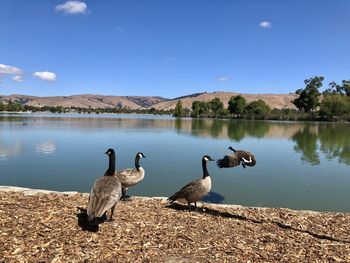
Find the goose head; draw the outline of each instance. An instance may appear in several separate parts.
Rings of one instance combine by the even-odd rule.
[[[115,153],[115,151],[111,148],[110,148],[104,153],[109,156],[116,154]]]
[[[236,152],[236,150],[231,146],[229,147],[228,148],[228,149],[234,152]]]
[[[214,161],[216,160],[212,158],[208,155],[204,155],[206,156],[203,156],[202,160],[206,162],[210,161]]]
[[[146,157],[142,152],[138,152],[137,155],[137,157],[142,158],[146,158]]]

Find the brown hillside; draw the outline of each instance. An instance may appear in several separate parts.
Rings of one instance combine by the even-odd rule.
[[[0,101],[4,101],[6,102],[10,100],[26,105],[31,106],[43,107],[44,106],[57,106],[68,107],[75,106],[73,107],[92,108],[123,108],[138,109],[142,107],[148,107],[160,102],[167,100],[160,97],[136,96],[107,96],[99,95],[83,94],[81,95],[63,96],[41,97],[30,96],[20,95],[16,95],[4,96],[0,97]]]
[[[226,108],[228,106],[228,102],[231,96],[242,95],[246,99],[248,103],[252,101],[260,99],[264,101],[272,108],[279,108],[277,109],[286,108],[295,108],[291,101],[296,98],[297,94],[243,94],[232,92],[215,92],[213,93],[203,93],[197,96],[182,97],[181,100],[184,108],[191,108],[193,101],[204,101],[208,102],[216,97],[218,97],[224,104]],[[178,99],[174,99],[172,100],[164,101],[157,104],[153,106],[154,108],[167,110],[170,109],[174,109]]]
[[[26,105],[39,107],[48,106],[77,107],[90,108],[128,108],[133,109],[148,108],[152,107],[165,110],[174,109],[178,99],[181,99],[184,108],[191,108],[192,102],[198,100],[207,102],[217,97],[222,101],[226,107],[231,96],[241,95],[246,98],[248,103],[254,100],[262,99],[272,108],[295,108],[291,101],[296,98],[296,94],[243,94],[232,92],[216,92],[212,93],[199,93],[181,97],[170,100],[161,97],[149,96],[110,96],[86,94],[78,95],[64,96],[41,97],[21,95],[0,96],[0,100],[6,103],[10,100]]]

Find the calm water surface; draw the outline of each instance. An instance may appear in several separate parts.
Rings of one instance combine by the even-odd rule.
[[[19,115],[0,115],[0,184],[44,189],[89,192],[94,181],[106,171],[108,160],[104,152],[111,147],[115,148],[117,155],[117,169],[133,167],[136,152],[141,151],[147,156],[141,162],[147,173],[143,182],[128,191],[132,195],[157,196],[169,196],[189,181],[202,177],[201,158],[205,153],[216,159],[230,152],[227,147],[250,150],[256,155],[257,166],[244,168],[218,169],[213,161],[208,166],[213,182],[212,193],[205,199],[211,202],[272,207],[286,207],[294,209],[307,209],[325,211],[350,211],[350,123],[280,122],[222,120],[200,119],[176,119],[166,116],[159,117],[150,115],[94,115],[23,114]]]

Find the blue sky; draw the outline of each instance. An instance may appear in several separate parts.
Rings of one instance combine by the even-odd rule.
[[[350,1],[346,0],[243,0],[239,1],[229,0],[129,0],[125,1],[89,0],[69,2],[62,0],[0,0],[0,94],[25,94],[43,96],[80,94],[85,93],[112,95],[157,95],[171,98],[196,92],[231,91],[246,93],[288,93],[304,86],[303,80],[316,75],[324,75],[326,85],[333,80],[339,82],[350,77]]]

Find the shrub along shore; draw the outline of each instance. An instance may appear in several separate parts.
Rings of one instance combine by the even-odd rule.
[[[186,206],[167,204],[164,198],[133,198],[129,201],[119,203],[115,212],[115,221],[103,223],[97,233],[82,231],[78,223],[77,207],[86,207],[88,195],[74,192],[65,193],[9,187],[0,187],[0,262],[153,262],[308,262],[350,262],[350,215],[345,213],[331,213],[293,210],[281,208],[254,208],[231,205],[204,204],[195,212],[186,212]]]

